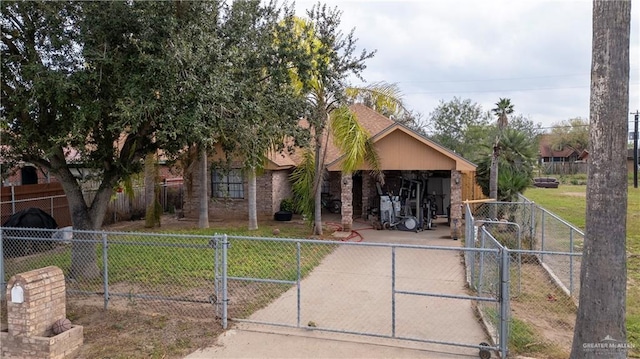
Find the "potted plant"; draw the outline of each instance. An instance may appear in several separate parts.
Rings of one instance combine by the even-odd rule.
[[[280,206],[280,210],[274,214],[274,219],[278,221],[291,221],[295,208],[294,200],[290,198],[286,198],[281,201]]]

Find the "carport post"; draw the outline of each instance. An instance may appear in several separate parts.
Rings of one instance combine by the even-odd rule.
[[[4,300],[6,290],[5,273],[4,262],[3,241],[4,234],[2,229],[0,229],[0,300]]]

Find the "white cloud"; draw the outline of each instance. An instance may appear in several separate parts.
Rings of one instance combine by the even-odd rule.
[[[343,11],[341,27],[345,33],[355,28],[358,48],[377,49],[376,56],[368,61],[364,76],[368,82],[383,81],[399,83],[409,107],[427,116],[441,100],[449,100],[455,96],[472,99],[488,110],[501,97],[509,97],[515,105],[516,112],[526,115],[545,126],[574,117],[588,118],[591,51],[591,0],[555,0],[551,1],[529,0],[516,1],[476,0],[380,1],[335,0],[324,2]],[[632,7],[630,111],[640,108],[640,5],[636,0]],[[297,10],[308,9],[316,2],[296,1]]]

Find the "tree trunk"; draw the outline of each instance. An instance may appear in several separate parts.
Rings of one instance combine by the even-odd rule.
[[[158,200],[158,187],[156,182],[158,175],[158,169],[156,161],[156,155],[153,153],[149,153],[145,158],[144,176],[145,196],[145,228],[152,228],[156,226],[160,226],[160,219],[161,213],[160,204]]]
[[[496,139],[493,150],[491,160],[490,169],[489,192],[489,197],[493,199],[498,200],[498,178],[499,162],[499,158],[498,139]],[[491,219],[497,219],[497,206],[493,204],[490,208],[490,214]]]
[[[626,239],[627,184],[626,153],[628,124],[629,76],[630,1],[617,1],[595,0],[593,7],[593,33],[590,111],[590,135],[587,190],[586,227],[582,261],[579,305],[572,347],[571,358],[627,358],[627,351],[623,348],[592,348],[592,344],[607,345],[611,343],[618,344],[626,342],[625,316],[626,312]]]
[[[60,170],[52,172],[61,183],[68,201],[72,224],[74,230],[84,230],[88,231],[99,230],[102,225],[110,198],[112,194],[115,183],[114,179],[105,178],[101,186],[97,191],[90,207],[87,205],[80,186],[78,182],[69,171],[67,167],[59,163],[51,162],[55,166]],[[91,279],[100,277],[101,273],[97,263],[96,243],[101,240],[99,235],[83,234],[78,233],[72,242],[71,249],[71,264],[69,277],[75,279]]]
[[[322,221],[322,217],[321,213],[322,209],[322,183],[324,175],[324,163],[322,153],[323,150],[322,145],[322,132],[316,136],[315,168],[315,173],[313,189],[314,191],[314,224],[313,233],[316,235],[323,235]]]
[[[258,230],[257,213],[257,203],[256,186],[257,188],[256,179],[256,173],[255,168],[251,167],[248,172],[248,211],[249,221],[248,230]]]
[[[200,154],[199,158],[200,162],[200,178],[199,176],[200,184],[200,191],[199,195],[200,199],[199,204],[199,215],[198,228],[209,228],[209,214],[208,207],[209,203],[208,190],[208,173],[207,169],[208,165],[208,161],[207,152],[205,147],[201,145],[200,150]]]

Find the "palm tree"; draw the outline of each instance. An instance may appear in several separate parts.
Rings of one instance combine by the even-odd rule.
[[[628,179],[625,167],[629,108],[629,95],[631,8],[631,1],[615,1],[595,0],[593,6],[590,124],[588,175],[586,197],[585,233],[580,281],[580,295],[570,358],[628,358],[627,349],[605,351],[585,350],[585,343],[598,343],[604,338],[614,338],[618,344],[627,342],[626,314],[627,262],[626,230]]]
[[[501,139],[504,129],[508,127],[508,115],[514,112],[513,106],[509,98],[500,98],[496,105],[496,107],[490,111],[497,116],[497,126],[498,130],[493,147],[490,174],[489,193],[489,197],[496,199],[498,198],[498,168],[501,143]]]
[[[353,173],[363,163],[368,163],[372,169],[372,173],[377,177],[379,181],[383,181],[382,174],[379,167],[379,161],[369,135],[361,126],[346,104],[335,104],[319,109],[317,104],[327,103],[326,99],[319,97],[326,93],[322,87],[316,87],[312,94],[312,98],[321,100],[314,101],[314,112],[318,112],[327,120],[319,125],[310,125],[314,136],[313,149],[307,149],[306,155],[303,156],[303,163],[298,166],[292,175],[294,193],[298,199],[299,210],[310,218],[312,213],[314,220],[314,234],[322,235],[322,218],[321,185],[326,173],[325,161],[328,141],[330,137],[344,156],[341,169],[344,176]],[[386,108],[395,108],[396,112],[404,107],[401,100],[397,99],[394,94],[383,87],[377,88],[347,89],[351,94],[375,92],[376,103],[383,103],[388,104]]]
[[[353,31],[345,36],[338,28],[340,21],[340,12],[336,9],[327,9],[326,5],[318,4],[308,11],[309,21],[298,19],[295,23],[298,28],[300,49],[307,52],[311,59],[311,75],[301,79],[296,72],[292,70],[292,78],[307,95],[310,107],[307,119],[312,140],[303,155],[303,161],[292,174],[293,188],[297,201],[299,210],[310,218],[313,213],[314,234],[322,235],[322,211],[321,185],[326,172],[325,160],[328,140],[331,138],[344,155],[342,165],[343,175],[348,175],[354,171],[366,160],[376,173],[380,173],[376,155],[368,135],[358,122],[347,106],[349,96],[356,94],[348,89],[344,81],[349,73],[360,77],[366,59],[371,58],[374,54],[364,51],[356,55]],[[361,93],[368,92],[371,98],[381,107],[384,102],[384,108],[404,108],[388,88],[377,87],[376,89],[362,89]]]
[[[503,131],[500,143],[500,147],[498,187],[497,199],[501,201],[510,201],[529,186],[533,177],[533,169],[537,159],[537,145],[535,139],[529,136],[524,131],[513,128],[508,128]],[[492,144],[486,147],[484,154],[479,155],[475,162],[478,164],[476,179],[485,194],[489,193],[490,172]]]

